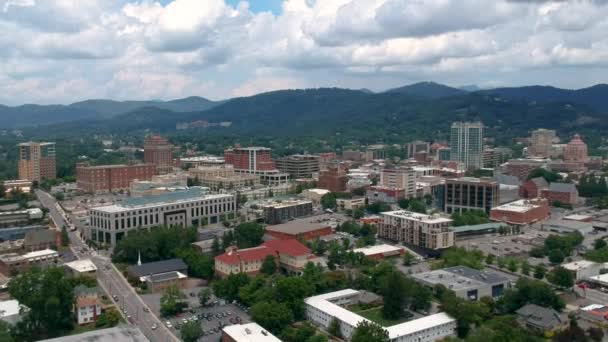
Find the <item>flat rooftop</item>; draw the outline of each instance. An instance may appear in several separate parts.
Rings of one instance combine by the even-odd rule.
[[[390,245],[386,244],[380,244],[382,245],[377,245],[360,248],[354,249],[353,252],[358,253],[362,253],[367,256],[372,255],[387,253],[392,253],[402,251],[405,249],[403,247]]]
[[[300,234],[318,230],[326,228],[331,227],[329,223],[325,222],[317,222],[311,221],[304,219],[298,219],[281,224],[265,226],[267,231],[277,232],[291,234]]]
[[[382,215],[395,217],[418,221],[426,223],[435,223],[450,222],[454,221],[451,219],[442,217],[438,215],[430,215],[418,213],[413,212],[404,210],[400,210],[396,211],[382,212]]]
[[[227,326],[222,329],[225,334],[231,337],[234,341],[239,342],[281,342],[281,340],[277,338],[256,323],[250,323],[246,324],[240,324]]]
[[[180,203],[200,199],[216,199],[230,197],[233,195],[225,194],[206,194],[205,188],[197,187],[192,187],[185,190],[170,192],[158,195],[153,195],[134,198],[130,198],[122,203],[106,206],[91,208],[98,211],[113,212],[119,212],[134,208],[141,208],[160,205]]]
[[[311,204],[313,203],[309,200],[292,200],[288,201],[285,201],[267,204],[262,208],[276,208],[274,209],[282,208],[299,205],[307,204]]]
[[[528,200],[522,200],[524,199],[515,201],[503,204],[496,207],[492,208],[492,210],[496,210],[516,212],[523,213],[536,208],[541,207],[540,205],[532,202]]]
[[[417,280],[435,285],[436,284],[442,284],[447,288],[455,291],[479,287],[485,285],[491,285],[500,283],[509,282],[508,278],[493,272],[481,271],[464,266],[457,266],[453,267],[415,274],[411,275]]]
[[[370,322],[369,320],[351,311],[333,303],[331,299],[359,295],[359,291],[351,289],[346,289],[339,291],[333,292],[307,298],[304,300],[305,304],[312,306],[334,317],[336,317],[350,325],[355,327],[361,322],[365,321]],[[445,313],[439,313],[384,328],[388,333],[391,340],[395,339],[440,325],[448,323],[455,322],[455,320]]]
[[[97,268],[93,262],[89,259],[79,259],[81,260],[77,260],[70,262],[66,263],[63,265],[73,269],[78,272],[93,272],[97,270]]]
[[[106,329],[97,330],[75,335],[66,336],[50,339],[39,341],[42,342],[150,342],[139,329],[132,326],[124,325],[120,325],[115,327]]]

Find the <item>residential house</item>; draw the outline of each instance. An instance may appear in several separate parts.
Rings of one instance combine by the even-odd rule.
[[[555,310],[550,308],[546,308],[533,304],[528,304],[516,311],[518,323],[523,326],[529,329],[541,332],[541,333],[560,330],[567,324],[567,320]]]

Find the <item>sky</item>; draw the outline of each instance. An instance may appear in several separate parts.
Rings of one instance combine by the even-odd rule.
[[[608,0],[549,1],[537,0],[156,0],[0,0],[0,104],[15,105],[26,103],[66,103],[99,98],[122,100],[174,99],[189,96],[200,96],[215,100],[244,96],[280,89],[327,87],[364,88],[378,91],[422,81],[433,81],[453,86],[476,85],[482,88],[539,84],[570,88],[581,88],[608,81]]]

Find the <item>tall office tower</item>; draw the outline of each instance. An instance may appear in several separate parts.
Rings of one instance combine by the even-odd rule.
[[[320,171],[320,157],[317,155],[307,155],[298,154],[289,156],[281,158],[275,160],[276,167],[282,172],[288,173],[292,179],[307,178],[312,178],[312,176]]]
[[[171,172],[173,168],[173,145],[169,143],[167,139],[158,135],[150,135],[144,139],[144,162],[147,164],[154,164],[156,167],[156,174],[163,174]]]
[[[538,129],[533,131],[531,137],[531,143],[528,152],[528,156],[531,156],[545,158],[549,158],[552,153],[552,147],[553,141],[556,136],[556,132],[554,130],[542,129]]]
[[[568,162],[574,162],[583,163],[588,161],[588,150],[587,146],[583,141],[578,134],[575,134],[571,141],[568,143],[564,149],[564,160]]]
[[[483,133],[483,124],[480,122],[454,122],[451,127],[451,144],[450,159],[457,162],[467,169],[477,169],[482,167]]]
[[[54,142],[26,142],[18,145],[19,149],[18,171],[19,175],[19,179],[41,182],[42,179],[56,179],[56,162],[55,158],[56,154]]]

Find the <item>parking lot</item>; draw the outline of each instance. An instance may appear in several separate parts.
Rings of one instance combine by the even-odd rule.
[[[184,299],[189,305],[189,309],[185,312],[175,317],[167,318],[160,317],[160,298],[163,293],[155,293],[145,294],[141,296],[153,313],[159,317],[164,324],[177,334],[181,325],[190,321],[195,321],[200,323],[203,329],[204,335],[199,341],[208,342],[214,342],[218,341],[221,335],[221,327],[228,325],[250,322],[250,318],[246,311],[247,309],[235,304],[228,304],[214,297],[210,301],[210,305],[203,307],[200,306],[197,295],[202,287],[195,287],[182,290],[186,296]]]

